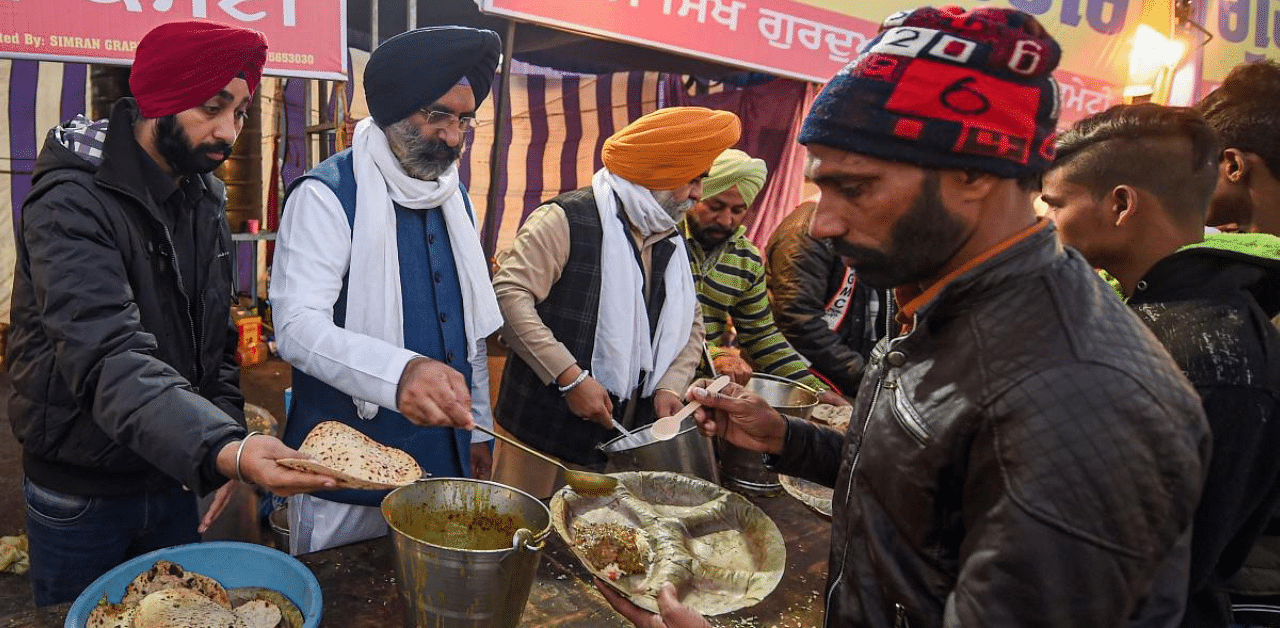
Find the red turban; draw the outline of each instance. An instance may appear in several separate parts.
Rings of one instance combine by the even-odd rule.
[[[716,111],[700,107],[672,107],[655,111],[636,120],[607,139],[602,150],[602,161],[611,172],[628,181],[650,189],[659,190],[674,189],[707,172],[718,155],[739,141],[742,125],[735,114],[725,111]]]
[[[216,94],[235,78],[243,77],[251,93],[257,90],[266,58],[267,40],[259,31],[199,21],[168,22],[155,28],[142,38],[137,47],[130,78],[130,87],[144,117],[157,118],[175,114],[200,105]]]

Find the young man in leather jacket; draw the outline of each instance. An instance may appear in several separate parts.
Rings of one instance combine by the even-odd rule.
[[[1057,139],[1057,158],[1044,180],[1041,201],[1059,228],[1062,240],[1117,280],[1130,306],[1165,346],[1199,392],[1213,437],[1213,450],[1193,533],[1188,606],[1183,627],[1226,628],[1232,614],[1224,583],[1236,573],[1273,513],[1280,495],[1280,341],[1280,333],[1268,320],[1280,311],[1280,238],[1267,234],[1237,233],[1204,234],[1206,209],[1217,180],[1219,150],[1213,129],[1194,110],[1149,104],[1118,106],[1080,121]]]

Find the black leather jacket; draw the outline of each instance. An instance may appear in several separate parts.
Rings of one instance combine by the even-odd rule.
[[[1063,251],[1050,224],[954,280],[916,314],[912,332],[880,343],[871,357],[847,436],[803,421],[790,421],[784,453],[772,462],[777,470],[835,486],[831,555],[826,593],[827,626],[868,628],[1177,626],[1185,601],[1192,515],[1200,493],[1210,442],[1206,423],[1194,390],[1151,334],[1075,252]]]
[[[853,395],[857,390],[867,358],[876,342],[886,334],[885,320],[889,301],[884,292],[878,292],[861,283],[855,287],[847,316],[833,331],[822,317],[828,302],[841,287],[847,266],[825,241],[817,240],[808,235],[808,223],[817,203],[810,201],[800,205],[779,224],[770,238],[765,250],[768,267],[766,278],[775,323],[789,343],[810,362],[812,368],[846,395]]]
[[[179,482],[202,494],[227,481],[216,472],[213,454],[224,444],[243,435],[243,398],[238,387],[238,368],[233,359],[237,335],[230,319],[231,278],[230,245],[223,186],[214,176],[204,175],[205,194],[194,207],[197,277],[181,277],[173,240],[143,180],[140,159],[146,158],[134,139],[132,127],[137,107],[130,98],[114,105],[104,140],[85,128],[52,130],[37,161],[32,189],[25,202],[18,231],[11,333],[7,357],[14,387],[8,410],[14,433],[24,446],[24,473],[36,483],[61,492],[82,495],[123,494],[163,488]],[[101,140],[101,159],[85,147]]]

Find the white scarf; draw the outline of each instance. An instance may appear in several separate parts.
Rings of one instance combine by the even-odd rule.
[[[652,342],[649,337],[649,322],[643,294],[645,284],[642,267],[633,262],[631,236],[618,217],[617,198],[621,199],[624,212],[631,224],[645,236],[674,229],[676,222],[655,200],[650,190],[625,180],[603,168],[593,175],[592,186],[603,229],[600,297],[591,370],[595,378],[609,391],[622,399],[630,399],[643,370],[649,373],[642,396],[652,396],[661,377],[687,343],[694,321],[695,289],[683,236],[671,238],[677,247],[664,271],[666,294]]]
[[[403,321],[404,317],[398,256],[396,219],[393,202],[410,209],[442,209],[462,294],[468,362],[475,356],[479,344],[502,325],[502,320],[473,218],[468,214],[460,186],[456,162],[434,181],[416,179],[406,174],[389,146],[384,131],[368,117],[357,124],[353,144],[353,165],[357,188],[357,207],[353,227],[345,329],[383,340],[398,347],[404,347]],[[372,419],[379,409],[376,404],[353,397],[361,418]]]

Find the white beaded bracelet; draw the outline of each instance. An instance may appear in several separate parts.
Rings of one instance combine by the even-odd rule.
[[[241,467],[241,458],[245,445],[250,438],[256,435],[261,435],[261,432],[256,430],[250,432],[240,441],[235,458],[236,479],[242,483],[247,483],[242,474]]]

